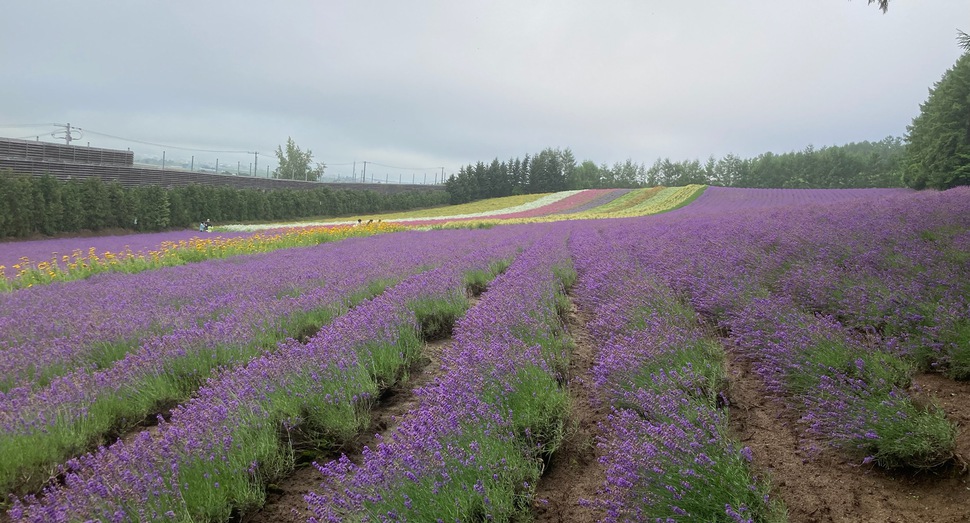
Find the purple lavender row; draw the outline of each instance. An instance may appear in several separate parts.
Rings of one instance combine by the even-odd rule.
[[[720,318],[765,289],[789,296],[804,310],[830,315],[849,328],[865,333],[871,340],[913,360],[922,369],[936,368],[957,379],[970,379],[970,347],[962,342],[970,331],[970,273],[967,263],[970,258],[970,188],[962,187],[942,192],[904,193],[885,198],[874,192],[872,199],[761,212],[738,212],[712,223],[712,217],[680,214],[676,229],[683,239],[667,244],[662,252],[642,252],[643,257],[675,286],[690,293],[699,310]],[[664,233],[655,229],[634,231],[638,234]]]
[[[508,520],[529,510],[531,494],[540,472],[537,457],[554,451],[560,440],[569,397],[557,384],[557,368],[568,360],[568,349],[560,313],[563,278],[568,280],[571,267],[564,242],[567,229],[561,226],[535,228],[546,236],[516,258],[515,262],[491,284],[480,301],[455,325],[455,343],[443,355],[444,374],[436,383],[415,391],[421,399],[419,407],[400,423],[391,436],[372,449],[364,448],[363,463],[356,465],[346,457],[318,466],[325,480],[317,492],[306,495],[313,522],[372,521],[435,521]]]
[[[348,295],[379,279],[399,278],[425,265],[435,265],[468,252],[473,244],[454,241],[458,235],[407,233],[393,243],[376,236],[373,241],[350,242],[342,249],[320,247],[273,252],[265,255],[172,268],[169,273],[208,267],[216,274],[234,271],[262,276],[270,293],[251,286],[229,296],[232,306],[222,316],[200,325],[185,326],[165,335],[148,338],[141,345],[108,368],[93,372],[83,369],[55,379],[46,387],[35,390],[24,387],[6,393],[0,406],[0,486],[5,490],[37,487],[19,478],[41,476],[38,472],[90,448],[111,433],[133,426],[171,402],[187,398],[215,367],[245,362],[287,336],[297,336],[305,325],[320,324],[340,311]],[[463,236],[487,244],[500,240],[499,236],[478,234]],[[298,293],[274,295],[281,288],[301,291]],[[143,278],[143,273],[130,276],[136,280]],[[107,281],[123,275],[109,275]]]
[[[750,360],[769,390],[802,414],[801,421],[809,433],[865,463],[873,462],[884,467],[933,468],[954,458],[956,428],[939,408],[917,406],[905,391],[913,369],[912,363],[880,348],[867,347],[831,318],[808,315],[796,309],[788,297],[773,297],[756,300],[746,309],[735,314],[731,324],[737,351]]]
[[[226,371],[209,381],[189,403],[174,410],[170,422],[162,422],[156,432],[143,432],[130,443],[121,442],[69,462],[63,486],[46,489],[42,497],[17,501],[8,514],[16,521],[147,521],[151,520],[200,521],[224,521],[233,509],[242,511],[262,503],[264,482],[282,475],[292,464],[292,448],[311,441],[314,447],[336,446],[353,437],[366,424],[366,408],[379,390],[380,381],[398,376],[419,347],[417,318],[410,308],[414,302],[427,299],[464,300],[464,274],[471,270],[486,270],[490,262],[509,257],[524,239],[472,233],[465,236],[464,247],[442,252],[453,260],[446,265],[408,278],[372,300],[367,301],[324,328],[305,345],[292,340],[240,368]]]
[[[900,188],[878,189],[766,189],[708,186],[702,194],[684,211],[672,211],[674,212],[694,215],[701,214],[722,214],[753,210],[763,211],[775,208],[788,208],[851,202],[857,200],[861,203],[879,199],[913,195],[913,190]]]
[[[902,466],[930,467],[952,456],[953,427],[937,409],[917,410],[904,390],[913,369],[936,363],[952,374],[965,351],[960,353],[959,334],[967,324],[966,292],[970,287],[965,264],[970,255],[964,239],[970,229],[970,210],[966,204],[967,188],[938,193],[913,193],[886,198],[718,217],[680,215],[663,231],[635,227],[629,235],[670,234],[679,240],[662,242],[661,248],[640,248],[628,241],[644,264],[690,295],[694,305],[732,331],[743,353],[755,361],[769,389],[802,413],[806,429],[854,456],[889,467]],[[782,316],[765,316],[763,311],[774,311]]]
[[[712,214],[691,214],[688,210],[654,223],[633,222],[625,235],[664,235],[672,239],[653,251],[644,250],[638,255],[675,287],[689,293],[700,311],[720,318],[764,289],[791,296],[801,308],[830,315],[846,325],[881,339],[926,366],[933,365],[958,377],[965,374],[970,377],[970,368],[961,369],[959,352],[954,354],[964,331],[970,329],[970,187],[955,188],[944,192],[878,192],[877,190],[859,190],[872,196],[824,205],[820,197],[816,205],[782,207],[762,212],[741,210],[718,216],[713,210],[731,208],[722,199],[720,207],[712,206]]]
[[[15,387],[35,388],[46,385],[54,378],[82,368],[92,370],[109,366],[149,338],[158,338],[186,326],[213,322],[233,312],[239,295],[252,302],[277,302],[287,295],[297,295],[328,280],[354,274],[353,267],[360,273],[373,274],[393,270],[394,258],[379,253],[395,253],[397,241],[376,239],[372,243],[356,239],[321,246],[319,251],[294,250],[274,256],[263,255],[162,269],[130,275],[116,273],[86,280],[33,288],[0,295],[0,355],[0,391],[5,392]]]
[[[601,425],[598,441],[606,468],[606,479],[598,499],[581,501],[605,510],[607,523],[643,521],[783,521],[783,509],[769,497],[766,482],[753,476],[749,466],[750,450],[742,447],[728,435],[727,414],[717,407],[724,384],[723,353],[718,342],[705,334],[694,312],[683,300],[637,265],[621,247],[605,241],[591,228],[574,234],[571,248],[579,277],[575,291],[577,302],[594,316],[588,327],[594,339],[601,340],[593,372],[595,383],[612,409],[607,422]]]

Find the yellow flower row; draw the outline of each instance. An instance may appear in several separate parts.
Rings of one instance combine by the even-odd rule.
[[[264,252],[285,248],[314,245],[356,236],[368,236],[376,234],[406,230],[403,226],[384,222],[357,226],[348,225],[304,227],[258,233],[249,236],[200,238],[161,243],[157,249],[135,252],[126,247],[124,251],[98,253],[93,246],[86,252],[77,248],[71,255],[55,256],[49,261],[42,261],[35,264],[25,257],[10,267],[17,272],[12,276],[6,276],[4,266],[0,265],[0,291],[9,291],[57,281],[66,281],[86,278],[94,274],[113,271],[130,273],[209,259]]]

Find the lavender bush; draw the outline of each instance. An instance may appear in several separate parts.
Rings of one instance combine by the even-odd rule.
[[[281,280],[262,278],[270,291],[234,289],[231,311],[218,320],[177,329],[170,334],[147,338],[137,350],[105,369],[91,372],[84,368],[53,380],[49,386],[35,391],[23,386],[4,395],[0,410],[0,485],[9,490],[18,484],[21,489],[36,488],[39,481],[44,481],[56,464],[103,441],[171,405],[187,398],[214,368],[241,363],[273,347],[282,338],[308,333],[352,304],[344,301],[373,281],[386,282],[389,277],[399,277],[423,265],[465,256],[474,246],[468,243],[436,243],[440,239],[418,234],[432,243],[400,242],[396,249],[378,240],[370,251],[366,242],[351,242],[333,262],[323,262],[327,250],[320,248],[217,263],[226,269],[266,275],[277,262],[289,262]],[[477,234],[477,240],[504,253],[497,258],[509,257],[517,245],[497,235]],[[392,260],[400,264],[396,270],[384,262],[369,263],[365,260]],[[288,279],[287,275],[301,270],[311,275]],[[299,293],[277,295],[280,288],[297,289]],[[365,258],[356,265],[348,261],[348,256]],[[169,269],[195,270],[202,265]],[[329,285],[318,286],[325,277]],[[382,284],[370,289],[378,292]],[[356,300],[368,296],[358,293]]]
[[[753,476],[749,464],[751,451],[738,445],[728,434],[727,415],[718,408],[724,383],[723,352],[718,342],[705,333],[692,309],[675,293],[640,269],[634,260],[590,232],[574,236],[572,247],[579,276],[576,295],[580,305],[595,315],[589,330],[601,343],[594,371],[596,384],[612,410],[607,423],[601,425],[600,445],[606,470],[606,481],[597,501],[583,501],[606,510],[606,522],[690,520],[736,522],[785,520],[783,507],[768,497],[768,483]]]
[[[626,230],[610,231],[609,238],[633,253],[634,257],[674,288],[688,295],[696,308],[734,336],[759,334],[764,328],[743,329],[745,316],[755,300],[766,299],[779,308],[778,300],[789,300],[799,321],[772,324],[787,341],[776,345],[752,338],[743,351],[756,363],[768,387],[782,398],[797,397],[790,405],[803,410],[808,428],[836,446],[884,466],[931,466],[952,455],[953,429],[938,410],[915,408],[904,389],[914,368],[941,368],[953,375],[958,368],[969,274],[960,265],[968,253],[962,239],[970,224],[970,214],[965,204],[966,188],[939,193],[861,192],[860,200],[785,207],[757,212],[737,212],[730,216],[681,212],[669,216],[662,224],[635,223]],[[635,237],[670,237],[676,233],[678,241],[638,242]],[[825,337],[814,336],[825,317],[832,318]]]
[[[243,367],[225,371],[212,379],[185,406],[174,409],[170,422],[162,422],[156,432],[143,432],[130,443],[120,442],[68,463],[63,486],[46,489],[42,497],[18,500],[8,514],[16,521],[48,521],[59,516],[72,520],[140,521],[162,519],[181,521],[224,521],[233,509],[243,511],[262,502],[264,483],[291,467],[294,446],[307,445],[317,448],[338,445],[353,437],[365,424],[367,407],[381,387],[399,378],[419,348],[420,327],[409,304],[435,296],[446,302],[464,298],[464,270],[485,268],[492,260],[509,255],[509,244],[500,242],[462,255],[440,268],[407,278],[387,292],[358,306],[351,314],[341,316],[303,345],[293,339],[283,343],[277,351],[261,356]]]
[[[552,362],[566,358],[562,338],[565,334],[557,308],[556,294],[563,291],[557,273],[567,275],[570,271],[562,230],[542,228],[549,235],[518,256],[515,262],[493,283],[481,299],[455,326],[455,345],[443,355],[445,374],[437,383],[417,391],[422,400],[419,407],[397,427],[388,440],[380,442],[375,449],[364,449],[363,464],[357,466],[345,457],[318,467],[326,478],[320,490],[306,497],[314,521],[424,521],[509,520],[525,512],[540,471],[538,458],[554,451],[560,440],[569,397],[558,385]]]

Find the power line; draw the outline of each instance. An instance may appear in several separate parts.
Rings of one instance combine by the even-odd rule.
[[[45,136],[49,134],[48,132],[43,132],[45,133],[37,134],[33,134],[25,136],[12,138],[14,139],[23,140],[30,138],[38,138],[42,136]]]
[[[32,127],[41,127],[56,126],[60,124],[52,123],[36,123],[34,124],[0,124],[0,128],[11,128]]]
[[[214,153],[243,154],[258,154],[258,152],[251,151],[229,150],[215,150],[194,148],[162,144],[140,140],[126,138],[99,132],[84,128],[82,130],[92,134],[124,141],[167,148],[190,151]]]
[[[442,166],[426,167],[402,167],[386,165],[374,162],[367,162],[368,164],[375,165],[388,168],[407,170],[433,170],[442,169]]]

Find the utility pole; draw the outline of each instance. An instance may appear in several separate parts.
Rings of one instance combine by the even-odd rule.
[[[163,151],[162,163],[161,166],[162,170],[164,170],[165,166],[166,151]]]
[[[74,138],[72,133],[76,131],[80,132],[81,130],[75,127],[73,129],[70,123],[65,124],[67,125],[57,124],[53,125],[64,128],[64,137],[66,145],[70,145],[71,141],[80,139],[83,135],[79,135],[78,138]],[[51,133],[51,136],[57,139],[61,138],[55,135],[63,131],[56,131]],[[37,136],[35,140],[39,141],[39,136]]]
[[[444,177],[444,167],[441,167],[441,180],[443,184],[445,178]]]
[[[352,182],[356,182],[356,161],[355,159],[353,163],[352,178]]]
[[[191,158],[190,170],[193,171],[194,171],[194,155],[192,155]]]
[[[258,151],[257,151],[255,152],[254,153],[254,176],[258,176],[257,172],[258,170]]]
[[[363,174],[362,179],[363,183],[366,183],[366,167],[367,163],[365,160],[363,163]]]

